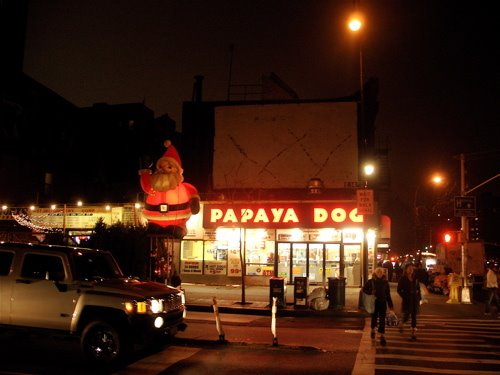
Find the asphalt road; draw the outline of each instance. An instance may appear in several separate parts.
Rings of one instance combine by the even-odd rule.
[[[354,364],[363,330],[364,319],[357,317],[345,317],[333,319],[326,319],[314,317],[280,317],[276,323],[276,337],[271,333],[271,317],[267,316],[239,314],[220,314],[224,341],[216,327],[214,313],[190,312],[187,320],[188,326],[186,330],[180,333],[164,347],[156,351],[139,348],[126,366],[114,372],[118,374],[235,374],[287,374],[291,372],[295,374],[307,373],[326,374],[350,374]],[[99,372],[86,364],[80,353],[78,340],[51,336],[3,332],[0,336],[1,355],[0,374],[68,374],[85,375]]]

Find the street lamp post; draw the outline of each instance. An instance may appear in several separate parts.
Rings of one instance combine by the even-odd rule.
[[[360,14],[356,13],[357,14],[352,15],[348,22],[348,28],[354,33],[359,34],[358,38],[359,60],[359,72],[360,106],[360,124],[362,143],[363,151],[366,157],[367,141],[367,136],[366,134],[364,117],[365,115],[364,104],[364,77],[363,56],[363,52],[361,38],[361,30],[363,27],[363,20]]]
[[[359,50],[359,84],[360,88],[359,111],[359,126],[361,134],[361,143],[362,157],[364,160],[367,156],[367,140],[364,117],[364,87],[363,66],[363,58],[361,38],[361,30],[363,26],[363,20],[360,13],[356,12],[355,14],[352,14],[348,21],[347,26],[351,32],[358,34],[358,38],[357,38]],[[361,260],[362,278],[361,282],[364,283],[368,277],[368,243],[367,239],[368,227],[365,219],[364,238],[361,251]],[[365,176],[365,190],[368,186],[367,178],[375,171],[366,166],[363,166],[363,173]],[[374,258],[376,258],[376,249],[374,249]],[[366,217],[373,216],[373,212],[371,215],[363,215]]]
[[[414,249],[419,251],[418,247],[420,246],[419,241],[421,237],[419,229],[420,227],[420,218],[418,202],[418,197],[422,184],[418,184],[415,190],[413,201],[414,229],[415,229],[414,236],[415,236],[414,241]],[[442,184],[444,180],[442,176],[438,173],[435,173],[430,180],[433,185],[438,186]],[[432,236],[430,233],[429,236],[430,242],[432,242]],[[431,243],[428,244],[431,245]]]

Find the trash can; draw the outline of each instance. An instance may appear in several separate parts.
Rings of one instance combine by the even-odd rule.
[[[294,279],[294,306],[297,307],[307,307],[308,284],[308,278],[306,277],[297,277],[297,275]]]
[[[345,292],[346,278],[344,277],[334,278],[336,277],[328,277],[328,295],[330,302],[330,307],[334,308],[345,307]]]
[[[486,291],[484,287],[484,283],[483,276],[479,275],[473,275],[472,278],[472,297],[474,301],[479,302],[484,302],[487,297],[487,295]]]
[[[278,308],[283,308],[286,306],[285,291],[285,279],[281,277],[272,277],[270,280],[270,306],[274,305],[273,304],[273,297],[277,297],[277,301],[276,303]]]

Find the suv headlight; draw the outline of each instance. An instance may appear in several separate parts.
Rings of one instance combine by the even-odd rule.
[[[161,300],[153,299],[151,300],[150,301],[150,306],[151,312],[155,314],[160,312],[163,311],[163,304]]]

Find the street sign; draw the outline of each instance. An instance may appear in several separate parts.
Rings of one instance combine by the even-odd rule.
[[[374,207],[373,190],[371,189],[358,189],[357,192],[357,204],[358,214],[364,215],[366,214],[371,216],[374,212]]]
[[[365,181],[346,181],[348,182],[344,182],[344,188],[349,188],[353,189],[362,188],[366,185]]]
[[[468,217],[476,217],[476,198],[473,196],[456,196],[454,202],[454,215],[457,217],[465,216]]]

